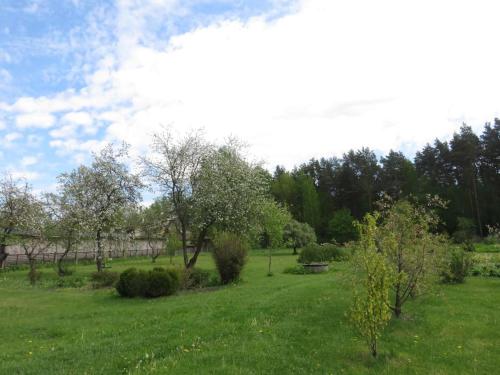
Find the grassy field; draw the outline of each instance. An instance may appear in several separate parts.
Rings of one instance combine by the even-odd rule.
[[[349,327],[345,314],[350,302],[350,284],[346,263],[334,263],[332,271],[321,275],[291,275],[282,273],[283,268],[295,264],[295,257],[283,252],[273,258],[274,277],[267,277],[267,257],[256,250],[250,258],[241,283],[216,290],[201,292],[183,292],[176,296],[151,300],[119,298],[113,290],[94,290],[87,288],[54,288],[49,276],[39,286],[32,288],[26,282],[26,270],[0,273],[0,374],[304,374],[499,374],[500,367],[500,278],[470,277],[464,285],[439,286],[436,292],[409,302],[404,309],[406,313],[403,319],[391,321],[380,342],[380,357],[375,361],[369,356],[366,346]],[[114,262],[112,270],[119,271],[131,266],[151,268],[150,259],[130,259]],[[214,268],[210,256],[202,255],[199,265],[203,268]],[[76,275],[88,274],[94,270],[94,266],[79,266]],[[159,259],[159,264],[168,265],[168,259]],[[44,269],[47,275],[54,273],[49,269]]]

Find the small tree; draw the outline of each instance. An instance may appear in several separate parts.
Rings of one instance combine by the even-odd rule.
[[[96,264],[98,272],[102,271],[104,263],[104,251],[103,246],[104,234],[111,231],[117,226],[117,222],[123,209],[127,206],[135,206],[141,198],[140,190],[143,186],[138,176],[130,173],[123,159],[128,155],[126,146],[116,151],[110,144],[98,154],[94,154],[94,159],[90,167],[83,165],[69,173],[62,174],[59,178],[62,188],[70,195],[72,200],[77,206],[77,210],[82,213],[81,218],[86,228],[93,233],[97,246]]]
[[[328,229],[330,237],[334,239],[336,243],[343,244],[350,241],[356,241],[358,237],[358,232],[356,227],[354,224],[355,219],[351,214],[349,210],[344,208],[335,212],[332,218],[328,224]]]
[[[260,212],[258,223],[256,230],[260,235],[268,250],[269,259],[268,266],[268,275],[272,275],[271,269],[272,259],[272,249],[277,248],[283,244],[285,226],[291,221],[291,215],[286,209],[271,199],[267,199],[263,201],[259,210]]]
[[[316,243],[316,235],[312,227],[306,223],[301,223],[295,220],[291,220],[285,227],[284,232],[284,237],[285,241],[289,242],[293,250],[293,254],[297,256],[297,249],[305,246],[310,243]]]
[[[355,255],[353,258],[353,264],[359,278],[357,282],[353,283],[355,289],[353,303],[350,312],[350,321],[360,334],[367,342],[373,357],[377,357],[377,343],[384,328],[391,318],[391,311],[389,307],[389,294],[391,287],[391,276],[390,269],[383,254],[379,253],[376,246],[377,216],[366,214],[363,224],[358,224],[357,226],[361,237],[357,245]]]
[[[179,238],[178,234],[174,231],[170,231],[167,236],[165,246],[166,250],[166,254],[169,256],[171,265],[173,262],[173,258],[175,255],[176,251],[182,248],[182,242]]]
[[[390,307],[398,318],[401,314],[403,305],[409,298],[426,289],[432,281],[438,278],[441,269],[443,248],[445,247],[444,238],[430,232],[438,223],[438,219],[433,210],[428,208],[435,204],[441,204],[440,201],[431,202],[427,205],[419,205],[402,199],[384,210],[384,220],[378,233],[377,243],[380,251],[386,257],[387,261],[395,275],[393,288],[394,292],[394,304]]]

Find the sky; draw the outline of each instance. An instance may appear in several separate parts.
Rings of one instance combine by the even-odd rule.
[[[398,0],[254,0],[0,0],[0,171],[28,180],[38,190],[54,190],[57,175],[89,162],[91,154],[109,143],[130,143],[132,159],[148,153],[152,135],[168,126],[178,137],[189,130],[202,129],[210,141],[221,142],[229,136],[238,137],[249,145],[248,154],[252,160],[262,160],[271,171],[278,164],[290,168],[311,158],[338,156],[352,148],[369,147],[381,155],[392,149],[401,150],[411,158],[420,147],[436,138],[447,139],[465,122],[480,134],[485,123],[500,116],[500,59],[498,17],[500,6],[497,0],[423,0],[410,2]]]

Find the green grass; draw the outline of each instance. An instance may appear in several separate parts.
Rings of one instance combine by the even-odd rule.
[[[244,271],[243,282],[213,291],[199,292],[183,292],[176,296],[152,300],[119,298],[113,290],[94,290],[87,288],[52,288],[51,269],[44,269],[46,279],[37,287],[31,288],[26,282],[26,269],[0,274],[0,374],[292,374],[497,374],[500,370],[500,278],[469,278],[465,284],[438,286],[435,293],[411,301],[404,306],[405,316],[400,320],[393,319],[380,341],[380,358],[372,360],[365,345],[350,328],[345,315],[350,301],[350,281],[345,263],[334,263],[331,272],[319,275],[283,275],[282,270],[295,264],[295,258],[283,252],[273,257],[274,276],[267,277],[267,260],[265,253],[254,251]],[[114,260],[112,271],[119,271],[133,265],[144,268],[152,267],[149,259]],[[202,268],[214,268],[210,256],[202,255],[199,264]],[[76,275],[88,275],[94,270],[94,266],[78,266]],[[159,265],[168,265],[168,259],[159,259]]]
[[[474,243],[475,251],[479,253],[500,253],[500,243],[495,243],[489,244],[482,242],[478,243]]]

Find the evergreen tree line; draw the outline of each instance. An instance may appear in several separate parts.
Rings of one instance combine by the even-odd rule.
[[[421,150],[417,152],[413,161],[409,159],[400,151],[391,151],[379,159],[373,151],[368,148],[348,151],[340,158],[335,157],[329,158],[313,159],[289,171],[279,166],[275,170],[271,184],[271,191],[276,200],[287,206],[295,219],[310,224],[315,230],[320,241],[330,241],[335,227],[334,222],[341,216],[351,215],[356,219],[360,219],[368,212],[372,211],[376,202],[386,194],[395,200],[411,196],[417,199],[430,195],[437,195],[447,202],[447,207],[439,212],[443,225],[442,230],[451,234],[456,231],[460,221],[466,220],[472,223],[478,237],[487,235],[488,227],[500,224],[500,119],[495,119],[494,124],[486,123],[481,135],[476,135],[470,127],[464,124],[450,141],[435,140],[433,144],[428,144]]]

